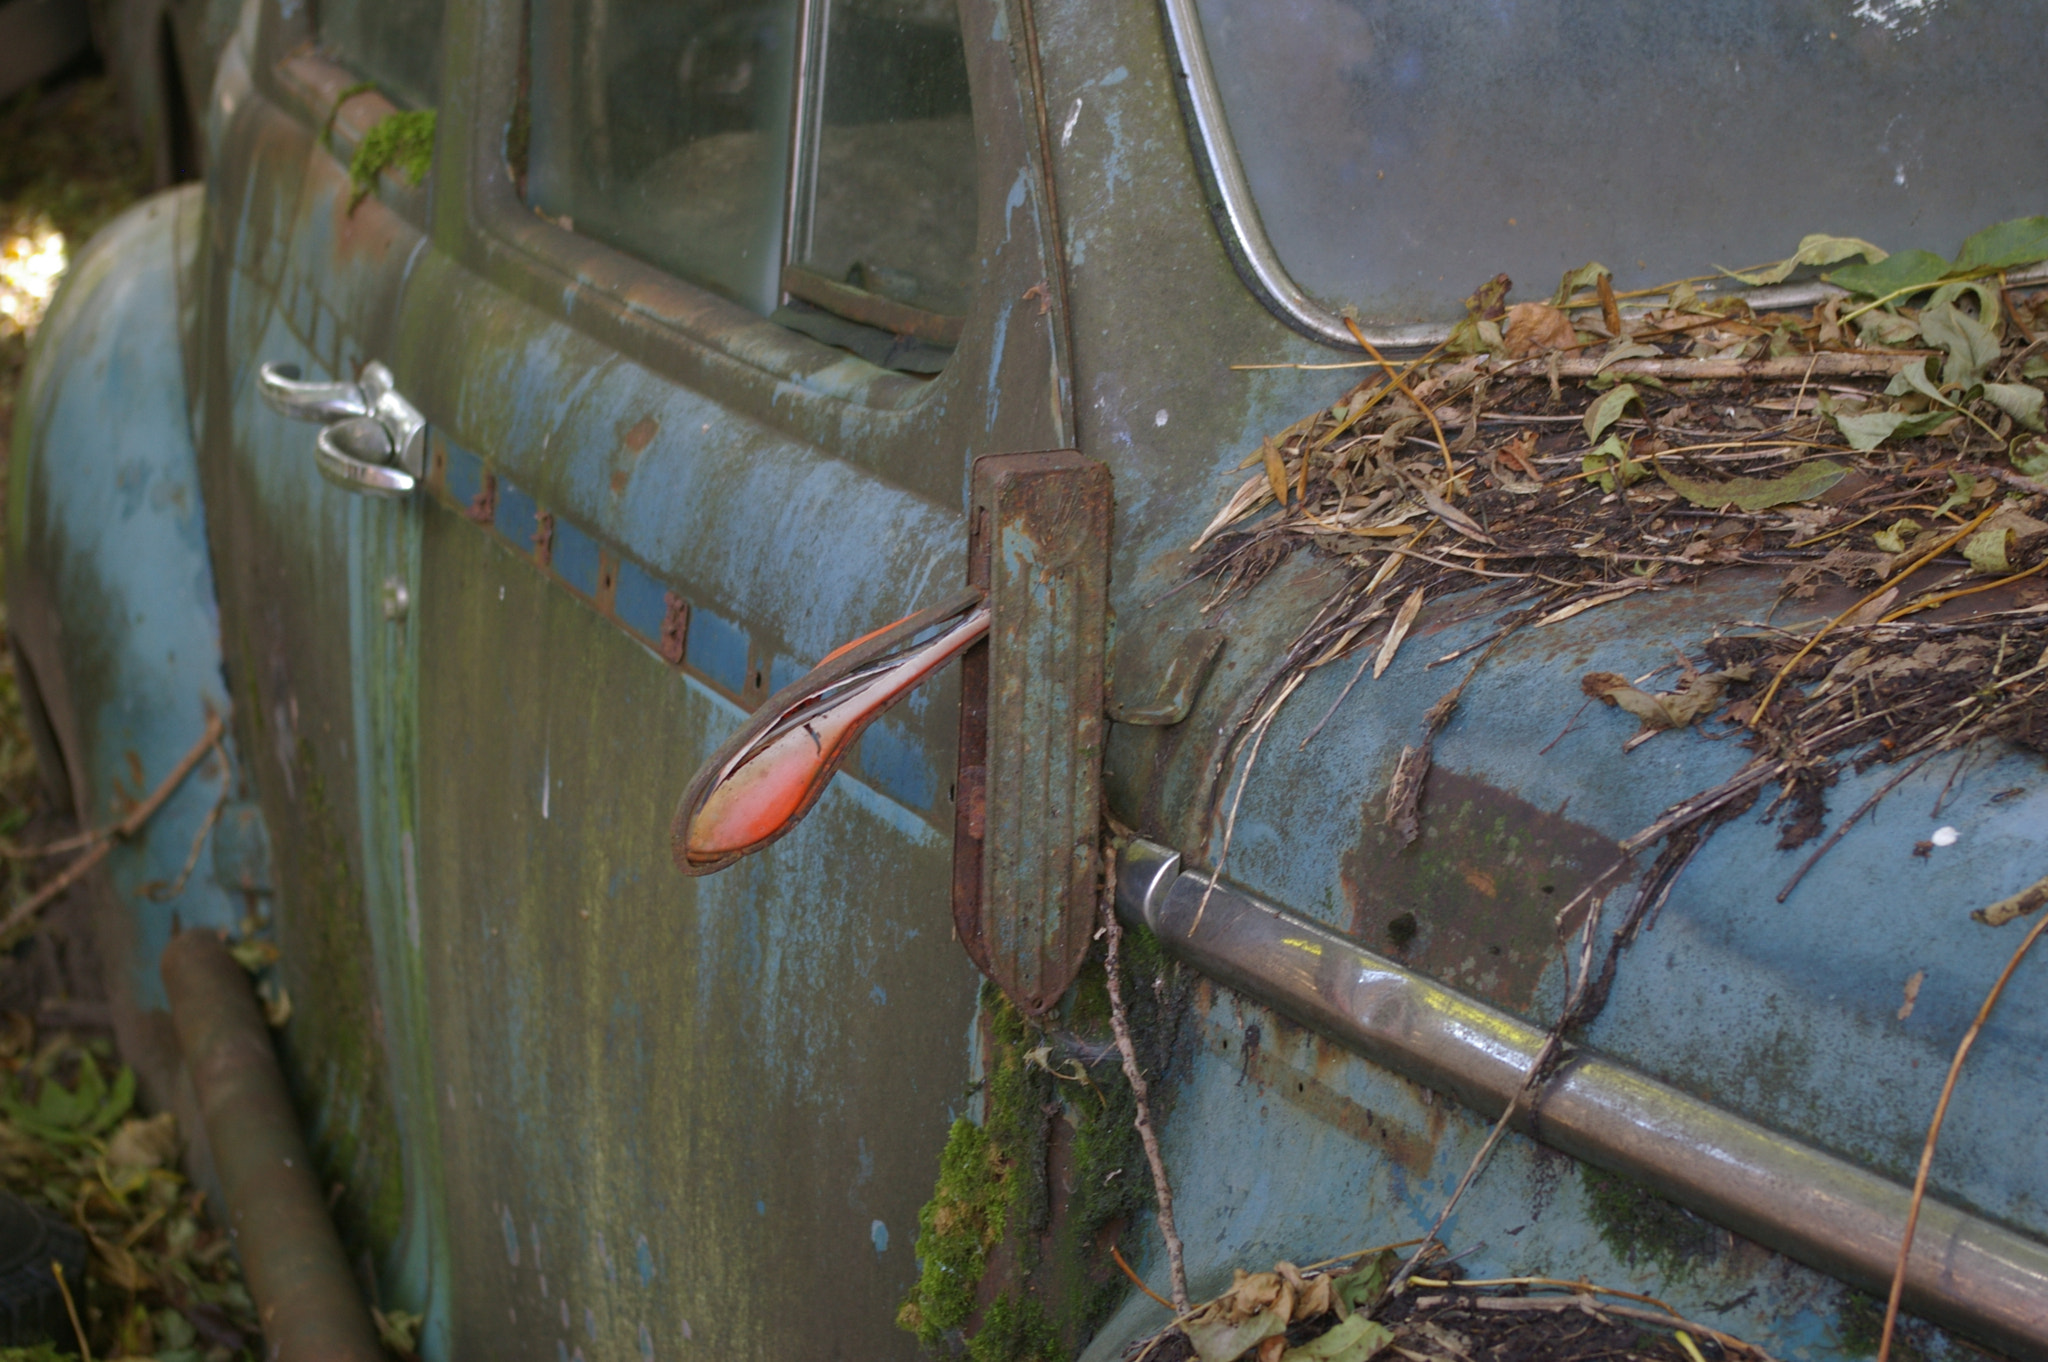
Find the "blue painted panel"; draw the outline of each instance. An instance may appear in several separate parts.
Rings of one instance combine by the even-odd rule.
[[[185,393],[176,283],[177,254],[199,241],[200,189],[195,186],[147,200],[109,226],[82,253],[39,337],[11,469],[8,599],[12,622],[50,703],[84,824],[108,824],[149,793],[201,738],[209,715],[232,712],[222,670],[216,598]],[[242,913],[240,899],[217,881],[207,825],[212,808],[234,784],[232,738],[190,775],[135,838],[118,841],[108,860],[110,880],[133,922],[124,967],[133,1001],[146,1008],[167,1006],[156,965],[173,924],[234,929]],[[150,897],[175,881],[196,849],[198,866],[176,895]]]
[[[914,809],[927,812],[932,808],[938,789],[938,775],[932,770],[926,748],[898,722],[886,717],[876,722],[860,740],[860,772],[878,791]]]
[[[481,493],[486,469],[479,456],[452,442],[446,442],[444,485],[449,496],[459,504],[467,506]]]
[[[558,517],[555,522],[550,564],[556,572],[571,588],[593,599],[597,594],[600,571],[599,547],[594,539],[571,523]]]
[[[695,607],[692,611],[688,629],[687,654],[690,666],[719,685],[736,694],[744,690],[748,679],[748,636],[740,626],[702,607]]]
[[[537,506],[533,498],[514,484],[501,477],[498,483],[494,514],[494,527],[522,552],[530,554],[534,551],[537,534]]]
[[[768,687],[770,694],[775,693],[803,676],[809,669],[806,665],[787,655],[778,655],[771,661]]]
[[[614,594],[614,612],[620,621],[649,641],[659,642],[666,613],[666,587],[631,561],[623,561],[620,565]]]

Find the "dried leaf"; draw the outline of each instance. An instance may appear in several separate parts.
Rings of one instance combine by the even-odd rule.
[[[1900,588],[1893,586],[1861,605],[1842,619],[1841,628],[1856,628],[1875,623],[1883,617],[1899,599]]]
[[[1599,397],[1589,408],[1584,419],[1584,427],[1588,441],[1598,441],[1602,434],[1619,419],[1628,405],[1640,397],[1633,383],[1620,383]]]
[[[1892,554],[1905,553],[1909,536],[1918,534],[1923,527],[1917,521],[1909,517],[1898,519],[1891,527],[1873,533],[1873,543],[1880,549]]]
[[[1859,256],[1868,263],[1875,264],[1884,260],[1888,252],[1859,238],[1811,234],[1802,239],[1793,256],[1758,270],[1745,272],[1728,271],[1735,278],[1754,287],[1781,283],[1801,266],[1827,266]]]
[[[1389,1328],[1355,1313],[1320,1337],[1282,1354],[1282,1362],[1367,1362],[1384,1348],[1394,1336]]]
[[[1638,358],[1661,358],[1663,352],[1656,347],[1648,344],[1624,338],[1617,341],[1602,351],[1595,373],[1602,371],[1608,366],[1622,360]]]
[[[2048,429],[2043,420],[2043,391],[2029,384],[1985,383],[1983,387],[1984,397],[2024,428],[2038,433]]]
[[[1955,264],[1957,272],[1985,269],[2005,269],[2048,260],[2048,217],[2034,216],[2006,221],[1980,231],[1964,242]]]
[[[1719,706],[1729,684],[1751,679],[1754,670],[1746,664],[1725,671],[1697,674],[1675,691],[1658,694],[1643,692],[1617,673],[1591,672],[1580,680],[1584,694],[1618,707],[1640,719],[1645,731],[1687,727]]]
[[[2009,527],[1987,527],[1966,539],[1962,551],[1978,574],[1998,576],[2007,575],[2013,570],[2008,555],[2013,532]]]
[[[179,1147],[176,1119],[173,1113],[165,1112],[151,1118],[131,1118],[121,1123],[107,1143],[107,1163],[115,1170],[151,1169],[170,1166],[176,1159]]]
[[[1561,308],[1571,300],[1579,291],[1596,285],[1597,281],[1603,277],[1611,277],[1611,271],[1597,262],[1590,262],[1563,274],[1558,288],[1550,301],[1552,307]]]
[[[1288,502],[1288,481],[1285,468],[1280,453],[1269,437],[1262,442],[1261,453],[1269,488],[1276,503],[1284,508]]]
[[[2048,875],[2019,892],[1971,913],[1973,919],[1993,927],[2001,926],[2038,910],[2048,903]]]
[[[1577,345],[1577,337],[1568,317],[1556,307],[1545,303],[1527,302],[1514,305],[1508,309],[1503,332],[1506,354],[1512,358],[1521,358],[1552,350],[1567,349]]]
[[[1921,332],[1927,340],[1947,353],[1942,375],[1944,385],[1957,385],[1967,388],[1981,381],[1983,374],[1999,359],[1999,341],[1991,329],[1978,319],[1963,312],[1950,301],[1922,310],[1919,320]]]
[[[1904,1021],[1910,1018],[1913,1012],[1920,992],[1926,977],[1926,971],[1915,971],[1905,982],[1903,992],[1903,1002],[1896,1014],[1897,1020]]]
[[[1379,679],[1389,667],[1421,608],[1426,594],[1426,587],[1417,587],[1407,597],[1397,614],[1375,659],[1372,673],[1375,680]]]
[[[1849,471],[1847,466],[1824,458],[1805,462],[1777,478],[1743,477],[1711,481],[1694,479],[1675,473],[1653,460],[1653,466],[1664,482],[1693,504],[1710,509],[1731,505],[1747,513],[1811,499],[1833,488]]]
[[[1865,312],[1855,317],[1853,322],[1863,342],[1891,346],[1905,345],[1919,338],[1920,332],[1917,321],[1880,308]]]

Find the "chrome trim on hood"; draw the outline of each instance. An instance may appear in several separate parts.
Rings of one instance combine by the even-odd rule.
[[[1490,1120],[1498,1118],[1546,1039],[1544,1030],[1375,955],[1333,930],[1226,886],[1198,874],[1182,872],[1177,852],[1135,839],[1119,855],[1117,904],[1120,917],[1150,927],[1171,954],[1373,1062],[1457,1098]],[[1807,1265],[1879,1294],[1887,1292],[1910,1199],[1909,1188],[1715,1107],[1590,1050],[1577,1049],[1542,1090],[1518,1128],[1547,1146],[1644,1183],[1660,1195]],[[1902,1301],[1907,1311],[2021,1355],[2048,1356],[2048,1245],[1929,1197],[1924,1200]]]

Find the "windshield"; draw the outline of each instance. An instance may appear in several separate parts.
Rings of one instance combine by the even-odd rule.
[[[1622,289],[1783,258],[1810,231],[1860,236],[1892,250],[1925,247],[1948,255],[1974,229],[2048,206],[2048,83],[2037,78],[2044,49],[2042,6],[1954,0],[1719,0],[1711,4],[1616,0],[1194,0],[1224,116],[1266,236],[1295,284],[1333,312],[1349,306],[1377,325],[1451,320],[1478,283],[1505,270],[1522,298],[1547,295],[1567,269],[1598,259]]]

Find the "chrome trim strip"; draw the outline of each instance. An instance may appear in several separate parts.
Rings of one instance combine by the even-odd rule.
[[[1170,46],[1177,64],[1194,133],[1195,148],[1220,199],[1220,226],[1227,225],[1227,235],[1253,288],[1288,323],[1316,340],[1354,350],[1358,348],[1340,317],[1316,302],[1291,279],[1266,235],[1229,130],[1193,0],[1163,0]],[[1380,347],[1427,347],[1448,333],[1444,326],[1427,324],[1400,328],[1363,328],[1367,337]]]
[[[1207,877],[1180,871],[1176,852],[1136,839],[1120,854],[1117,902],[1121,917],[1150,927],[1172,954],[1365,1058],[1457,1098],[1491,1120],[1504,1110],[1546,1037],[1537,1027],[1374,955],[1339,933],[1219,883],[1206,897]],[[1579,1049],[1549,1082],[1522,1130],[1552,1148],[1644,1183],[1658,1194],[1812,1267],[1876,1293],[1887,1291],[1910,1198],[1907,1187],[1705,1103],[1590,1050]],[[2019,1355],[2048,1356],[2048,1245],[1930,1197],[1924,1201],[1905,1286],[1904,1305],[1910,1312]]]

